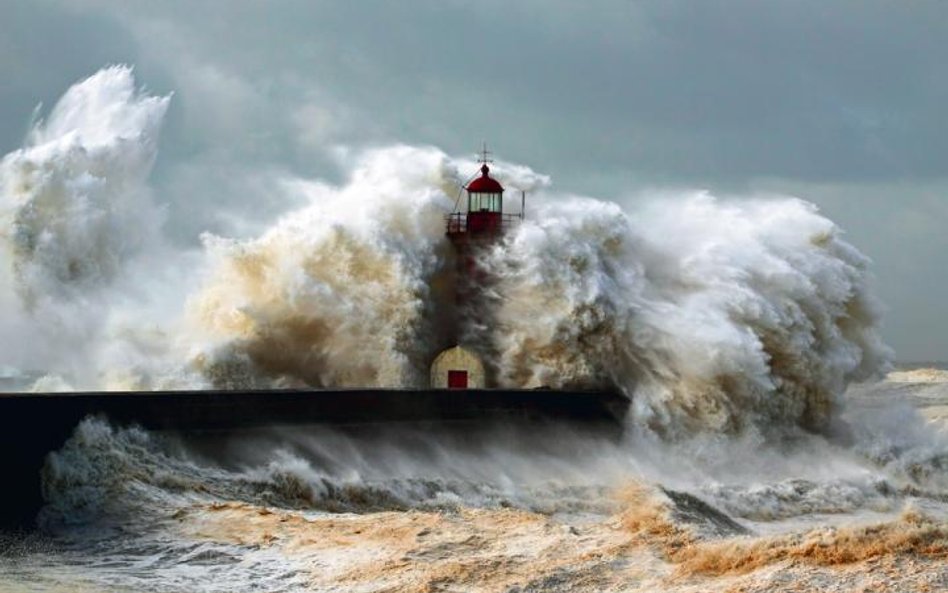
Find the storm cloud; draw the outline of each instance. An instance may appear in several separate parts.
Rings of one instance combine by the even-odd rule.
[[[111,62],[135,65],[137,79],[158,94],[174,93],[152,182],[168,211],[167,234],[181,244],[197,244],[200,230],[248,237],[295,204],[270,183],[284,172],[335,179],[354,148],[395,143],[432,144],[454,154],[471,153],[485,138],[503,159],[524,163],[551,176],[557,189],[630,203],[664,188],[704,188],[727,195],[792,194],[813,202],[849,232],[848,239],[874,259],[879,293],[888,306],[886,335],[903,360],[947,359],[948,349],[942,303],[948,301],[948,278],[941,258],[948,248],[944,229],[948,220],[948,122],[943,113],[948,100],[948,7],[943,1],[911,2],[605,1],[583,5],[562,1],[486,1],[339,2],[12,0],[3,4],[0,32],[0,147],[4,153],[19,147],[37,104],[51,105],[67,86]]]

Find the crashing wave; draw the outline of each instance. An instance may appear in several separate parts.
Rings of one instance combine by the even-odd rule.
[[[826,429],[847,382],[868,378],[886,365],[889,353],[878,335],[879,310],[868,286],[868,260],[842,239],[838,228],[801,199],[721,200],[705,193],[678,195],[626,210],[615,203],[541,190],[533,201],[529,218],[484,257],[484,268],[494,279],[485,297],[493,307],[488,325],[454,315],[454,254],[443,233],[443,215],[450,210],[468,163],[431,148],[396,146],[363,152],[341,186],[288,177],[275,189],[309,205],[288,213],[258,237],[244,240],[204,235],[202,261],[187,268],[190,294],[156,289],[140,307],[163,311],[161,330],[136,321],[135,302],[118,316],[110,303],[104,307],[123,324],[115,331],[91,330],[82,334],[83,351],[100,353],[77,364],[62,353],[43,370],[73,385],[177,386],[241,388],[251,386],[425,386],[429,362],[457,334],[477,339],[484,351],[497,353],[488,364],[497,385],[513,387],[612,386],[632,396],[636,423],[669,436],[783,426]],[[26,147],[5,156],[0,172],[5,239],[18,292],[25,301],[81,301],[94,292],[109,294],[120,271],[133,255],[159,252],[152,239],[162,215],[146,185],[168,99],[137,93],[130,69],[114,66],[74,86],[30,136]],[[494,172],[510,187],[542,187],[549,180],[523,166],[498,163]],[[194,260],[167,256],[168,267]],[[82,382],[70,376],[76,366],[85,369]]]
[[[105,69],[70,88],[51,111],[46,120],[38,122],[31,131],[24,147],[5,156],[0,164],[0,217],[4,221],[0,233],[9,252],[18,292],[27,302],[91,290],[109,282],[131,256],[146,248],[162,224],[163,214],[154,202],[146,183],[156,156],[159,131],[169,103],[169,97],[152,97],[136,90],[131,69],[122,65]]]

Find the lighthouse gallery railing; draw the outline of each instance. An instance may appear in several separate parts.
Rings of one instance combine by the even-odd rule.
[[[475,217],[483,213],[474,212],[470,213],[460,212],[445,215],[446,229],[447,234],[459,234],[468,232],[469,228],[468,221],[469,216]],[[501,231],[514,226],[519,223],[522,219],[520,214],[496,214],[492,218],[496,220],[492,230],[497,230]],[[474,228],[476,224],[472,222],[470,230],[476,232],[482,228]]]

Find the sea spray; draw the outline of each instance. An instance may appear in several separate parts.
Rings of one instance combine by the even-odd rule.
[[[890,355],[878,336],[879,309],[868,288],[869,263],[813,205],[796,199],[727,200],[700,193],[669,196],[625,209],[615,203],[540,190],[530,198],[527,219],[484,255],[481,265],[490,275],[488,324],[455,311],[456,260],[444,233],[444,215],[453,209],[471,162],[453,159],[435,148],[402,145],[359,152],[341,185],[287,176],[272,188],[308,205],[287,213],[257,238],[243,239],[203,235],[200,250],[173,250],[159,237],[161,215],[146,184],[167,99],[137,93],[129,68],[109,68],[73,87],[22,149],[4,158],[2,196],[9,281],[24,304],[46,303],[43,316],[5,308],[5,326],[29,333],[34,326],[67,338],[48,342],[31,362],[74,388],[345,386],[425,387],[429,361],[458,334],[497,356],[487,362],[497,384],[506,387],[613,387],[633,398],[632,424],[673,439],[704,432],[721,433],[792,428],[828,430],[839,395],[850,381],[868,378],[885,366]],[[523,166],[497,162],[493,172],[510,188],[544,188],[549,180]],[[149,285],[131,298],[130,287]]]
[[[70,87],[45,120],[34,124],[24,147],[5,156],[0,164],[0,216],[4,222],[1,231],[18,292],[27,303],[54,298],[82,298],[82,294],[107,284],[121,269],[124,262],[141,250],[149,248],[161,227],[163,215],[148,189],[147,180],[157,154],[158,136],[170,97],[151,97],[136,90],[131,68],[116,65]]]
[[[483,255],[483,267],[493,279],[483,296],[493,312],[490,318],[458,316],[456,332],[499,356],[489,362],[500,385],[511,387],[615,387],[632,396],[638,423],[676,437],[704,430],[734,432],[751,427],[796,426],[825,431],[836,409],[836,398],[850,381],[869,378],[886,364],[889,353],[876,332],[880,311],[868,289],[868,261],[840,237],[839,229],[808,204],[797,199],[726,201],[699,194],[666,199],[632,214],[611,203],[585,198],[545,199],[533,209],[535,214]],[[309,208],[289,215],[258,240],[209,244],[219,257],[214,280],[192,301],[203,323],[219,337],[208,370],[239,368],[237,375],[252,384],[275,380],[319,386],[423,386],[426,363],[444,344],[434,312],[450,309],[453,260],[442,235],[441,217],[447,197],[439,186],[447,157],[437,152],[401,149],[372,152],[345,188],[322,189]],[[430,166],[429,187],[401,180],[391,161],[403,159]],[[345,199],[364,205],[356,217],[342,207]],[[377,168],[397,177],[380,188]]]
[[[172,267],[183,263],[179,257],[173,258],[161,235],[165,213],[147,183],[157,154],[158,137],[171,97],[155,97],[137,89],[131,68],[114,65],[70,87],[45,118],[35,122],[22,148],[6,155],[0,162],[0,287],[0,328],[7,344],[1,352],[6,363],[30,371],[47,373],[38,387],[62,389],[157,386],[137,378],[115,381],[116,377],[129,375],[128,369],[147,364],[153,377],[162,363],[154,359],[154,348],[142,347],[157,332],[149,324],[148,305],[169,292],[165,281],[181,274]]]
[[[452,206],[445,191],[454,183],[447,157],[435,149],[397,148],[366,153],[344,188],[297,180],[292,188],[307,195],[310,206],[285,216],[259,238],[240,242],[206,235],[203,240],[212,263],[206,284],[187,304],[192,329],[209,344],[194,360],[221,386],[274,385],[424,387],[427,363],[439,345],[438,306],[449,305],[449,279],[437,280],[445,275],[451,254],[443,237],[443,214]]]
[[[498,508],[517,506],[544,512],[598,509],[604,484],[628,459],[616,443],[598,442],[568,431],[523,434],[498,425],[481,432],[395,427],[364,431],[356,435],[329,427],[284,427],[225,435],[177,435],[114,425],[101,418],[88,418],[80,422],[62,448],[48,455],[42,473],[44,507],[40,522],[49,529],[72,524],[112,522],[129,525],[164,520],[171,511],[193,504],[232,500],[313,511],[361,513],[415,509],[449,510],[467,506]]]
[[[720,200],[702,193],[658,200],[630,213],[610,203],[579,198],[545,203],[493,253],[490,269],[497,278],[497,322],[490,335],[500,347],[501,384],[558,387],[574,384],[611,384],[632,396],[637,422],[680,436],[704,430],[735,431],[751,426],[799,426],[826,429],[838,397],[850,381],[869,378],[886,364],[889,352],[878,336],[879,307],[868,288],[867,259],[841,238],[839,229],[809,204],[798,199]]]

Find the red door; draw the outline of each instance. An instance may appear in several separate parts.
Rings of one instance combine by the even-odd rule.
[[[467,371],[453,370],[448,370],[448,389],[466,389],[468,385],[468,375]]]

